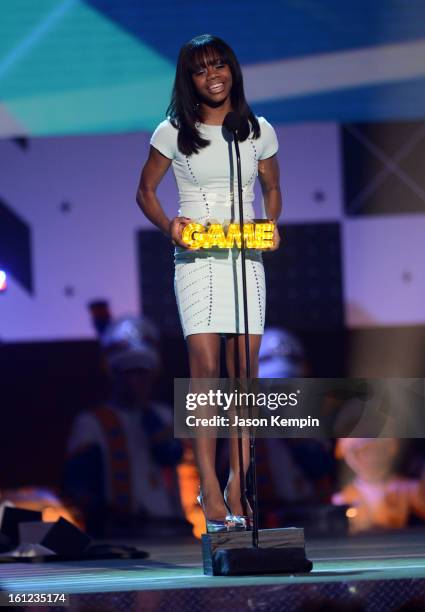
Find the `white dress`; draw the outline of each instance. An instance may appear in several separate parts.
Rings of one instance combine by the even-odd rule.
[[[241,258],[239,248],[221,249],[215,248],[192,251],[176,246],[175,255],[175,293],[184,336],[197,333],[241,334],[245,332],[242,287]],[[166,119],[156,129],[149,143],[161,153],[171,159],[179,193],[179,216],[187,217],[206,225],[208,221],[226,222],[239,220],[239,210],[235,150],[228,134],[222,127],[203,124],[199,126],[202,136],[210,141],[209,145],[190,157],[178,151],[177,140],[178,131]],[[258,172],[258,161],[272,156],[278,151],[278,143],[274,128],[262,117],[258,117],[262,135],[257,139],[250,137],[240,144],[244,213],[245,220],[254,219],[254,185]],[[264,329],[266,295],[262,253],[253,249],[246,249],[246,264],[249,334],[262,334]]]

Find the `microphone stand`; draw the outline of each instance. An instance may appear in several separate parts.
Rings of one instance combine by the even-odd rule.
[[[246,268],[246,261],[244,231],[243,194],[242,190],[241,163],[237,129],[233,130],[233,137],[235,145],[237,172],[239,214],[239,218],[241,238],[241,257],[242,279],[244,322],[245,356],[246,358],[246,377],[249,382],[251,379],[251,368],[249,344],[248,308],[247,295]],[[253,505],[253,519],[252,544],[254,548],[258,548],[259,544],[258,539],[258,506],[257,483],[256,468],[255,445],[255,438],[251,424],[249,438],[250,460],[250,467],[252,483],[252,489],[251,493]],[[252,407],[249,403],[249,418],[252,419]],[[240,453],[241,461],[244,453]],[[243,474],[243,468],[240,473]]]
[[[249,431],[250,465],[252,481],[253,522],[252,539],[252,546],[247,547],[248,534],[242,531],[227,533],[223,541],[223,534],[204,534],[202,538],[204,573],[208,575],[250,575],[257,574],[307,572],[312,569],[312,564],[305,555],[303,530],[297,528],[269,529],[263,547],[259,547],[257,481],[255,455],[255,438],[251,424]],[[249,348],[248,310],[247,297],[246,264],[241,166],[238,136],[240,121],[236,113],[228,113],[223,124],[233,136],[236,151],[241,251],[243,302],[245,325],[246,379],[251,382],[251,366]],[[244,479],[243,460],[243,453],[239,453],[240,463],[241,492]],[[241,502],[246,512],[246,490],[244,486],[244,495]],[[252,417],[252,407],[249,403],[249,416]]]

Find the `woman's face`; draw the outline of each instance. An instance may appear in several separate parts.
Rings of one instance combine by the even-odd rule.
[[[224,63],[218,58],[214,58],[207,62],[205,66],[201,66],[191,75],[197,92],[202,102],[212,106],[219,106],[229,98],[232,86],[232,74],[228,65]]]

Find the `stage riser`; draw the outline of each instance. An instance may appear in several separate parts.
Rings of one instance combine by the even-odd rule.
[[[363,609],[368,612],[392,612],[407,602],[420,601],[425,605],[425,580],[413,580],[348,581],[340,583],[328,582],[297,585],[279,585],[279,584],[231,587],[223,588],[176,589],[87,594],[72,594],[69,612],[84,609],[84,611],[123,612],[185,612],[210,612],[223,611],[236,612],[244,610],[267,610],[267,612],[299,612],[302,607],[310,603],[318,606],[320,602],[326,603],[330,612],[344,609],[347,604],[357,603],[359,611]]]

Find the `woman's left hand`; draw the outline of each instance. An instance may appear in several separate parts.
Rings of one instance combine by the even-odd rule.
[[[277,250],[279,248],[281,239],[280,240],[280,236],[277,224],[275,224],[275,226],[273,236],[273,246],[269,249],[267,250],[273,251]]]

